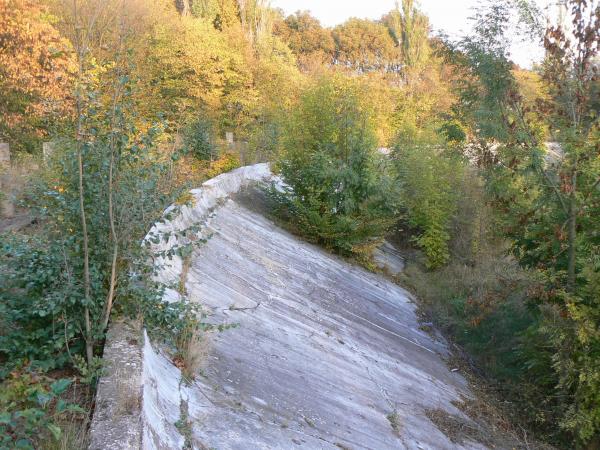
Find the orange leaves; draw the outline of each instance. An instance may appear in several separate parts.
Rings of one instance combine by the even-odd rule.
[[[75,69],[73,60],[70,58],[72,50],[67,40],[61,37],[59,32],[50,22],[46,11],[35,2],[28,0],[0,0],[0,54],[0,67],[2,67],[2,81],[12,88],[28,94],[35,94],[50,99],[61,99],[64,95],[64,85]]]
[[[31,0],[0,0],[0,134],[10,135],[17,149],[21,141],[30,138],[40,138],[46,133],[39,123],[48,123],[50,118],[65,119],[71,109],[70,96],[72,75],[75,69],[71,46],[52,24],[53,18],[39,3]],[[15,136],[16,129],[20,133],[25,136]]]

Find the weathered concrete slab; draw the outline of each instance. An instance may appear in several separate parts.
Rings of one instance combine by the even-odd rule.
[[[195,254],[187,285],[191,298],[211,308],[214,322],[239,323],[239,327],[217,335],[205,375],[191,388],[203,393],[190,411],[194,438],[198,447],[223,449],[346,448],[396,449],[401,448],[457,448],[424,415],[425,408],[440,408],[461,416],[451,402],[467,391],[466,381],[446,368],[440,356],[448,354],[446,348],[419,329],[414,306],[405,291],[381,277],[349,264],[284,232],[268,220],[230,200],[211,222],[214,237]],[[396,411],[400,431],[394,432],[388,418]]]
[[[0,142],[0,217],[8,218],[10,219],[14,217],[15,213],[15,208],[11,196],[12,196],[11,187],[8,178],[3,173],[11,167],[10,147],[8,143]]]
[[[405,264],[405,260],[403,256],[391,243],[386,240],[378,249],[376,249],[373,255],[373,259],[379,269],[384,271],[395,277],[404,270]]]
[[[97,389],[95,410],[90,432],[91,440],[89,450],[136,450],[141,448],[142,438],[142,419],[141,415],[142,385],[142,353],[141,349],[143,337],[139,324],[133,323],[116,322],[111,324],[111,328],[106,339],[104,351],[104,372]]]
[[[154,226],[152,233],[174,232],[196,223],[205,223],[204,235],[212,233],[212,238],[193,253],[185,284],[191,300],[202,303],[210,312],[210,322],[239,325],[213,336],[212,348],[204,369],[190,386],[183,382],[180,371],[146,338],[143,349],[143,401],[141,417],[142,449],[339,449],[434,449],[485,448],[477,443],[452,443],[425,415],[427,409],[443,410],[455,416],[465,417],[452,403],[470,395],[467,383],[458,373],[449,371],[442,359],[449,354],[445,344],[420,330],[415,310],[409,294],[391,281],[347,262],[285,232],[234,194],[256,181],[270,179],[267,165],[258,165],[237,170],[213,179],[192,192],[196,201],[172,221]],[[159,280],[169,284],[178,281],[182,270],[181,258],[158,260]],[[156,249],[161,250],[178,243],[174,235]],[[178,294],[168,290],[165,299],[176,300]]]
[[[43,161],[46,162],[51,158],[55,151],[56,147],[56,143],[51,141],[49,142],[43,142],[42,145],[42,149]]]

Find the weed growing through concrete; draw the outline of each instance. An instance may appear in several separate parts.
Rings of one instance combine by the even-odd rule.
[[[176,349],[176,353],[173,359],[174,364],[181,370],[184,382],[190,383],[194,380],[202,365],[206,360],[210,347],[210,341],[208,333],[200,329],[196,323],[189,323],[179,334],[175,341]]]
[[[397,410],[395,410],[386,416],[389,422],[391,427],[395,433],[399,434],[401,425],[400,418],[400,417]]]
[[[191,424],[189,420],[189,416],[188,405],[187,401],[181,399],[180,406],[180,417],[178,421],[174,425],[178,430],[180,434],[184,437],[184,444],[182,448],[184,450],[192,450],[192,431]]]

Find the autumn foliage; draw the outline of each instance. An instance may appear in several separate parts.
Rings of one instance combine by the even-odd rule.
[[[0,90],[2,94],[0,98],[0,137],[12,141],[17,148],[25,148],[32,138],[40,138],[47,134],[48,123],[62,119],[72,111],[71,91],[74,71],[74,61],[70,42],[62,36],[54,25],[58,18],[52,16],[46,8],[36,1],[30,0],[0,0]]]

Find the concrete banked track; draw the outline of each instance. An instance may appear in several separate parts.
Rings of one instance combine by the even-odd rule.
[[[452,403],[470,395],[466,382],[458,373],[450,371],[442,360],[449,354],[443,342],[420,330],[411,295],[391,281],[349,263],[280,229],[237,193],[252,184],[271,179],[267,164],[245,167],[217,177],[193,192],[194,207],[185,207],[175,220],[155,227],[153,233],[180,230],[196,223],[204,224],[203,234],[213,234],[207,243],[195,249],[185,283],[189,298],[207,308],[210,323],[235,323],[239,326],[212,335],[212,344],[201,375],[190,385],[181,382],[181,373],[147,337],[140,347],[141,367],[133,383],[141,383],[142,396],[139,422],[140,438],[112,447],[105,439],[103,448],[180,449],[189,444],[196,449],[427,449],[484,448],[477,443],[452,443],[425,415],[426,410],[444,410],[454,416],[465,417]],[[176,283],[181,275],[182,261],[177,258],[164,264],[159,276],[164,283]],[[114,335],[107,342],[106,358],[119,360],[118,336]],[[113,381],[109,377],[100,384],[99,399],[103,393]],[[93,433],[102,434],[102,426],[94,418]],[[158,250],[176,244],[174,236]],[[177,294],[171,290],[166,295],[176,302]],[[182,426],[182,415],[187,415],[189,426]]]

